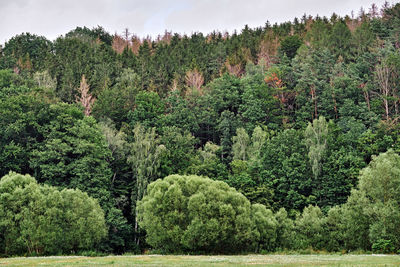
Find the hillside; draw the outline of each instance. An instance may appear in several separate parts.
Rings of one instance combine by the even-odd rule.
[[[253,29],[246,26],[239,32],[181,35],[168,32],[154,40],[140,38],[126,31],[124,36],[110,34],[101,27],[91,29],[79,27],[52,41],[32,33],[17,34],[0,48],[0,177],[7,176],[11,181],[16,173],[32,175],[44,189],[38,189],[45,204],[54,200],[56,194],[44,185],[81,190],[98,201],[103,211],[94,216],[104,216],[107,232],[101,242],[72,245],[61,253],[94,250],[109,253],[138,252],[149,247],[137,213],[137,204],[146,194],[147,184],[173,174],[205,176],[228,184],[246,197],[252,205],[263,204],[261,221],[272,215],[274,235],[259,239],[251,250],[264,251],[313,248],[333,251],[361,249],[394,252],[400,249],[399,221],[400,213],[398,193],[389,191],[388,184],[398,189],[397,179],[400,162],[396,153],[400,153],[400,4],[387,5],[379,9],[374,4],[369,11],[355,16],[340,17],[334,14],[330,18],[306,16],[286,23],[261,26]],[[37,234],[32,226],[26,234],[18,216],[25,216],[22,211],[0,204],[0,255],[53,254],[41,240],[51,243],[55,236]],[[3,197],[17,188],[3,182],[0,187]],[[381,187],[384,192],[368,195],[371,190]],[[21,205],[28,207],[31,200],[24,198]],[[213,253],[208,246],[198,250]],[[178,251],[191,251],[186,246]],[[380,180],[379,174],[388,174]],[[61,205],[53,208],[62,210]]]

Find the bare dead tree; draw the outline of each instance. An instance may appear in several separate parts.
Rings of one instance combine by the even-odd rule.
[[[374,3],[373,3],[370,8],[369,10],[369,14],[371,18],[374,18],[378,17],[379,13],[379,10],[376,4]]]
[[[85,116],[89,116],[91,113],[92,107],[95,100],[95,98],[89,92],[89,86],[86,81],[85,75],[82,75],[80,86],[77,90],[78,90],[79,94],[76,98],[76,102],[81,104],[84,107],[85,111],[84,109]]]
[[[193,88],[199,91],[200,93],[201,88],[204,83],[204,79],[202,74],[196,69],[192,70],[190,70],[186,72],[185,78],[186,84],[188,87]]]
[[[225,66],[227,71],[232,75],[237,76],[235,77],[240,77],[240,76],[243,72],[243,71],[242,67],[240,63],[238,64],[232,64],[227,61],[226,63],[225,61]]]
[[[380,97],[382,98],[384,107],[385,109],[386,120],[389,120],[389,102],[388,98],[389,98],[391,92],[390,83],[390,70],[389,66],[385,65],[383,63],[376,65],[376,75],[377,81],[379,85]]]
[[[138,36],[133,34],[131,37],[131,48],[132,52],[136,55],[138,55],[141,44],[142,46],[142,42],[141,40]]]
[[[123,32],[124,40],[125,38],[126,43],[129,43],[130,39],[130,37],[131,33],[130,33],[128,28],[125,28]]]
[[[120,36],[116,34],[115,34],[113,38],[112,45],[113,50],[119,54],[121,54],[125,48],[126,46],[126,41]]]

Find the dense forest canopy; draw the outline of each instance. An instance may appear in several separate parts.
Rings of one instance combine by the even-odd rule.
[[[400,4],[382,6],[373,5],[368,12],[361,11],[358,16],[304,17],[289,22],[252,28],[245,26],[240,32],[181,35],[167,32],[155,39],[142,39],[126,31],[125,35],[112,35],[99,26],[93,29],[79,27],[52,41],[32,33],[22,33],[8,40],[0,50],[0,178],[0,199],[14,199],[24,205],[24,211],[0,201],[0,255],[77,253],[84,250],[96,250],[108,253],[138,252],[150,245],[165,252],[204,252],[208,253],[289,249],[366,250],[393,252],[400,249],[399,161],[400,144]],[[90,225],[100,225],[80,243],[76,241],[77,229],[64,229],[61,223],[36,232],[34,215],[50,221],[47,209],[57,212],[75,208],[64,204],[69,197],[95,208]],[[69,241],[56,247],[47,231],[56,233],[58,228]],[[36,193],[25,197],[18,191],[33,187]],[[7,189],[11,181],[27,185],[19,189]],[[193,214],[200,202],[204,201],[204,214]],[[158,216],[163,216],[170,227],[150,223],[161,220]],[[219,237],[202,235],[206,228]],[[215,192],[215,201],[206,197],[208,191]],[[27,212],[31,217],[20,221],[21,212]],[[159,197],[170,192],[171,201]],[[188,213],[178,210],[179,202]],[[42,202],[41,210],[31,210]],[[221,213],[211,213],[216,207]],[[192,195],[187,192],[198,187]],[[232,197],[223,196],[226,190]]]

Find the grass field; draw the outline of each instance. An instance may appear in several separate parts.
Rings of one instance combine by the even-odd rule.
[[[400,256],[394,255],[258,255],[236,256],[172,256],[150,255],[139,255],[137,256],[118,256],[96,257],[63,256],[51,257],[9,258],[0,258],[0,266],[97,266],[192,266],[250,266],[254,265],[265,266],[338,266],[344,267],[347,266],[400,266]]]

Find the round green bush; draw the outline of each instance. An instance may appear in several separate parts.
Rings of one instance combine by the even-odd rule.
[[[155,248],[167,252],[224,253],[232,253],[247,250],[253,244],[254,228],[251,213],[251,204],[244,196],[223,182],[197,176],[170,175],[162,180],[157,180],[148,186],[147,195],[138,203],[139,225],[146,230],[148,243]]]
[[[33,177],[12,172],[0,179],[0,255],[50,255],[75,253],[86,250],[94,249],[96,245],[107,233],[103,211],[100,207],[98,201],[90,197],[85,193],[79,190],[67,189],[60,191],[54,187],[46,185],[39,185]]]

